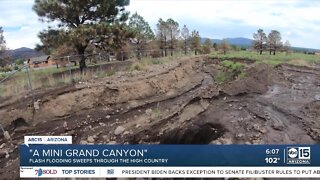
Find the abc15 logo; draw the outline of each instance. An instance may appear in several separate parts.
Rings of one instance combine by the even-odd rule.
[[[311,157],[311,148],[309,147],[287,147],[287,158],[292,159],[310,159]]]

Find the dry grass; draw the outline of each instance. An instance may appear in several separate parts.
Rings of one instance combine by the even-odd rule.
[[[53,76],[58,72],[51,72],[55,70],[48,69],[48,71],[36,70],[30,71],[30,75],[32,87],[33,90],[40,89],[45,89],[51,87],[56,87],[77,82],[81,80],[88,80],[94,78],[98,78],[110,76],[114,75],[116,71],[99,71],[101,70],[93,71],[87,71],[85,75],[80,74],[79,72],[70,74],[68,70],[64,70],[64,73],[58,76]],[[3,97],[13,96],[18,94],[30,92],[31,88],[29,83],[27,73],[25,72],[21,72],[4,82],[0,84],[0,96]]]

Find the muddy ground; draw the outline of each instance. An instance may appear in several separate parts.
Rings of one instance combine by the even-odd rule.
[[[39,90],[36,94],[36,110],[34,110],[31,95],[22,95],[8,99],[0,103],[0,122],[10,134],[12,140],[9,142],[0,134],[0,177],[6,179],[17,179],[19,175],[19,168],[18,145],[23,143],[23,135],[72,135],[75,144],[198,144],[312,144],[320,142],[320,67],[301,67],[285,64],[274,67],[268,65],[237,60],[246,64],[244,77],[236,77],[220,84],[215,81],[216,77],[226,69],[220,65],[220,61],[203,56],[195,58],[183,58],[169,63],[150,66],[147,70],[139,71],[118,72],[110,77],[91,80],[44,91]]]

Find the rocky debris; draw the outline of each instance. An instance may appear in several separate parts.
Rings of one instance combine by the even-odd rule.
[[[64,129],[68,129],[68,123],[65,121],[64,120],[63,127]]]
[[[2,150],[0,150],[0,158],[2,158],[6,156],[7,152],[8,151]]]
[[[3,143],[0,145],[0,149],[4,148],[6,145],[7,144]]]
[[[10,155],[7,151],[5,157],[7,160],[10,156]]]
[[[112,145],[119,144],[115,141],[111,141],[106,144]]]
[[[81,144],[88,144],[88,142],[84,140],[82,140],[78,143]]]
[[[70,132],[69,130],[67,134],[72,136],[76,134],[75,130],[71,130]]]
[[[149,109],[145,110],[146,115],[151,116],[153,112],[152,109]]]
[[[11,140],[11,137],[8,131],[4,131],[4,135],[5,139],[10,140]]]
[[[233,144],[232,139],[228,138],[220,138],[220,140],[219,141],[223,144]]]
[[[108,115],[107,114],[106,119],[110,119],[110,117],[112,116]]]
[[[265,128],[262,128],[258,131],[261,132],[263,134],[265,134],[269,131]]]
[[[314,99],[315,97],[315,100],[320,101],[320,94],[316,94],[318,95],[315,95]]]
[[[260,126],[258,124],[254,124],[253,127],[254,130],[259,131],[260,131]]]
[[[123,133],[125,130],[125,128],[121,126],[119,126],[115,129],[114,133],[115,135],[119,135]]]
[[[276,124],[272,124],[271,127],[276,130],[281,131],[285,128],[284,127],[283,125],[279,123],[274,123]]]
[[[232,139],[228,138],[227,138],[221,137],[223,138],[220,138],[216,140],[210,142],[210,144],[215,144],[219,145],[224,144],[233,144]]]
[[[239,140],[243,140],[245,136],[243,133],[238,133],[237,135],[236,133],[236,138]]]
[[[254,139],[250,141],[253,143],[251,144],[260,144],[261,142],[261,140],[259,139]]]
[[[39,110],[40,109],[40,105],[41,101],[39,98],[35,103],[34,101],[34,108],[35,110]]]
[[[141,124],[136,124],[135,128],[136,127],[137,128],[141,127]]]

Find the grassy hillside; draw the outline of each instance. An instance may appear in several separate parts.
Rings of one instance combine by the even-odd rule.
[[[262,62],[270,64],[275,65],[282,63],[286,63],[298,65],[311,65],[314,63],[320,63],[320,55],[310,55],[302,53],[288,53],[290,54],[284,53],[278,53],[275,55],[271,55],[270,56],[268,52],[265,52],[261,55],[256,52],[250,51],[230,51],[225,55],[215,52],[213,52],[210,56],[214,58],[225,59],[238,58],[252,60],[257,60],[258,62]]]

